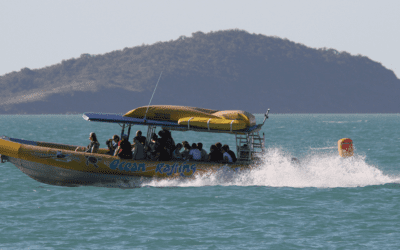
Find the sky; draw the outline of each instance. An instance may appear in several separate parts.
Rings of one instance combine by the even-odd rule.
[[[94,0],[70,0],[66,1],[42,0],[0,0],[0,76],[24,68],[37,69],[52,65],[71,58],[77,58],[83,53],[100,54],[144,44],[150,45],[160,41],[176,40],[181,36],[190,37],[192,33],[199,31],[206,33],[213,31],[236,29],[244,30],[251,33],[284,38],[314,48],[331,48],[341,51],[346,51],[353,55],[360,54],[380,63],[387,68],[392,70],[400,78],[400,0],[334,0],[247,0],[243,1],[235,0],[200,0],[157,0],[114,0],[110,1]]]

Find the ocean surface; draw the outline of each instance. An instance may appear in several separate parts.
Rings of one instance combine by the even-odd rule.
[[[263,163],[251,171],[228,175],[221,171],[208,176],[187,181],[164,181],[133,189],[123,188],[85,187],[61,187],[42,184],[30,178],[10,163],[0,164],[0,249],[216,249],[398,249],[400,245],[400,114],[350,114],[332,115],[328,114],[282,115],[271,114],[263,128],[266,139],[266,150]],[[81,115],[0,115],[0,135],[24,139],[86,146],[89,142],[89,132],[96,132],[102,147],[111,135],[120,133],[120,125],[84,121]],[[219,141],[234,148],[235,142],[234,136],[227,135],[186,132],[172,132],[175,141],[202,142],[207,152],[211,144]],[[356,156],[346,159],[338,157],[337,140],[347,137],[353,139]],[[146,133],[146,126],[133,126],[133,132],[139,129]],[[292,164],[291,157],[298,157],[300,164]],[[257,115],[258,122],[262,122],[263,116]]]

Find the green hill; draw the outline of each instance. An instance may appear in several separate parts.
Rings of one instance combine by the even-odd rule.
[[[353,56],[346,52],[339,52],[333,49],[315,49],[284,39],[253,34],[238,30],[229,30],[208,33],[196,32],[190,37],[180,37],[176,40],[128,48],[100,55],[83,54],[78,58],[64,60],[58,64],[36,70],[25,68],[18,72],[13,72],[0,77],[0,114],[72,113],[93,112],[104,112],[123,113],[139,106],[147,105],[159,76],[163,72],[158,88],[151,104],[182,105],[224,110],[229,109],[240,109],[255,113],[263,113],[269,107],[273,113],[400,113],[400,81],[391,70],[386,69],[381,64],[361,55]]]

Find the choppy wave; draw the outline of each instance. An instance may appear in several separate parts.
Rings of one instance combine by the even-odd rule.
[[[221,168],[218,172],[201,175],[197,175],[195,179],[181,180],[169,180],[153,181],[145,185],[157,187],[190,187],[213,186],[219,185],[224,186],[259,186],[282,187],[293,187],[297,188],[312,187],[323,188],[346,187],[361,187],[373,185],[380,185],[388,183],[396,183],[400,182],[400,177],[386,175],[377,167],[366,163],[365,156],[358,155],[348,158],[340,158],[337,153],[313,153],[302,158],[297,162],[292,160],[293,156],[280,149],[273,148],[268,150],[264,156],[263,162],[261,165],[250,170],[237,172],[227,168]]]

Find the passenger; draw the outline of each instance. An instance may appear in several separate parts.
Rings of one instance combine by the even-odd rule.
[[[229,148],[225,146],[228,146],[226,145],[225,144],[222,148],[223,158],[223,162],[228,163],[233,163],[233,159],[232,158],[228,152]]]
[[[117,156],[122,159],[132,159],[132,153],[131,148],[132,148],[131,144],[128,140],[128,136],[125,134],[124,134],[121,141],[119,141],[118,146],[114,154],[114,156]]]
[[[219,161],[223,161],[222,145],[220,142],[218,142],[214,145],[216,146],[218,151],[217,150],[218,154],[218,157]]]
[[[209,153],[207,161],[212,162],[219,162],[221,161],[219,155],[218,149],[215,145],[211,145],[210,149],[210,153]]]
[[[113,138],[106,141],[106,144],[109,150],[106,154],[111,155],[113,156],[117,147],[118,147],[119,137],[118,135],[114,135]]]
[[[221,148],[225,148],[224,147],[228,150],[226,151],[231,157],[234,164],[237,160],[237,158],[234,152],[230,150],[228,145],[226,144]]]
[[[200,150],[201,154],[201,161],[207,161],[208,157],[208,156],[207,152],[203,149],[203,144],[201,143],[197,143],[197,148]]]
[[[140,140],[138,141],[143,144],[144,145],[145,145],[146,139],[146,137],[142,136],[142,131],[138,130],[136,133],[136,137]]]
[[[96,134],[93,132],[91,132],[89,138],[91,141],[89,145],[85,148],[86,147],[77,147],[75,150],[75,152],[79,151],[83,150],[82,151],[90,153],[97,153],[100,145],[100,143],[98,142]]]
[[[106,144],[108,148],[108,152],[107,152],[104,154],[111,155],[113,156],[115,151],[115,150],[112,145],[112,141],[113,141],[112,139],[108,139],[106,142]]]
[[[166,145],[162,146],[164,145],[158,143],[156,149],[156,151],[158,155],[158,160],[161,161],[170,161],[171,159],[171,154],[170,156],[168,149],[164,146]]]
[[[156,134],[152,134],[151,140],[148,146],[147,147],[147,158],[150,160],[156,160],[156,145],[158,140],[158,136]]]
[[[186,141],[182,141],[182,145],[184,148],[187,143],[188,145],[190,144]]]
[[[176,147],[175,142],[172,137],[171,132],[169,130],[165,130],[165,133],[167,137],[167,144],[169,151],[169,152],[172,157],[172,152],[174,151]]]
[[[191,149],[191,148],[188,142],[187,141],[183,141],[182,144],[184,148],[184,151],[182,153],[183,160],[185,160],[189,159],[189,153]]]
[[[150,153],[148,155],[151,160],[158,161],[169,161],[171,157],[169,155],[166,149],[164,144],[163,146],[160,142],[160,140],[156,134],[153,134],[152,139],[149,146]]]
[[[197,149],[197,146],[194,142],[192,145],[192,148],[189,152],[188,159],[191,160],[200,161],[201,159],[201,153],[199,149]]]
[[[118,142],[119,144],[120,139],[118,135],[114,135],[112,139],[113,139],[113,143],[112,144],[115,150],[118,146]]]
[[[133,151],[133,155],[132,159],[135,160],[142,160],[146,159],[146,155],[145,153],[144,146],[139,140],[139,138],[135,137],[133,141],[133,148],[132,153]]]
[[[159,131],[160,140],[159,141],[163,149],[164,147],[167,152],[167,153],[171,158],[173,152],[175,148],[175,143],[171,136],[171,135],[170,131],[164,129]]]
[[[183,160],[182,153],[180,151],[182,148],[183,147],[181,143],[179,143],[176,145],[176,149],[173,152],[172,156],[172,160],[179,161]]]

